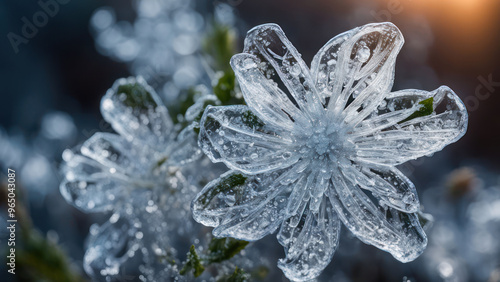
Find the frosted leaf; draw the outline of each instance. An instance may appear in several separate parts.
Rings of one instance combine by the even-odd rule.
[[[276,173],[258,176],[249,176],[243,175],[238,172],[230,171],[206,185],[193,201],[192,208],[195,220],[204,224],[204,225],[216,227],[213,232],[216,237],[232,237],[243,240],[252,241],[260,239],[264,236],[275,231],[282,222],[284,214],[284,208],[286,205],[286,198],[282,195],[287,192],[286,186],[277,185],[273,182],[280,175]]]
[[[249,174],[253,174],[273,169],[287,167],[297,161],[297,156],[294,157],[291,151],[294,145],[289,138],[284,138],[277,134],[266,130],[259,121],[246,106],[211,107],[207,106],[200,124],[203,124],[200,130],[199,139],[200,146],[214,162],[224,162],[229,168],[240,170]]]
[[[279,243],[285,247],[286,258],[278,261],[278,267],[283,270],[286,276],[292,280],[297,281],[309,280],[318,276],[325,267],[329,264],[338,245],[340,230],[340,221],[327,198],[323,198],[318,213],[313,213],[306,210],[300,219],[298,225],[292,223],[294,219],[290,218],[284,221],[277,236]]]
[[[169,140],[170,135],[168,134],[172,129],[173,126],[167,111],[161,100],[152,88],[144,82],[142,78],[130,78],[126,79],[120,79],[116,81],[112,88],[108,90],[101,102],[101,111],[105,120],[111,124],[114,130],[124,137],[129,141],[146,144],[158,150]]]
[[[287,251],[287,257],[278,263],[288,278],[295,280],[314,279],[330,261],[337,245],[339,225],[338,218],[359,239],[390,253],[401,262],[411,262],[425,250],[427,239],[417,217],[421,207],[415,187],[395,166],[412,159],[431,154],[458,140],[466,131],[468,118],[464,105],[453,91],[443,86],[432,92],[413,90],[390,92],[393,83],[395,60],[404,40],[399,30],[392,23],[376,23],[354,29],[331,39],[315,56],[309,71],[298,53],[277,25],[269,24],[256,27],[249,31],[245,43],[244,53],[233,56],[231,64],[240,83],[247,106],[208,107],[201,119],[199,141],[200,146],[213,162],[222,162],[232,169],[251,175],[249,185],[227,185],[227,193],[213,192],[218,183],[224,182],[225,175],[206,186],[193,203],[197,221],[215,227],[214,234],[254,240],[274,231],[267,223],[268,202],[272,198],[283,200],[283,216],[275,216],[282,228],[277,238]],[[239,195],[247,195],[260,190],[268,192],[260,198],[250,197],[250,201],[242,201]],[[198,201],[206,198],[210,195],[206,205]],[[254,233],[249,233],[249,226],[255,227]],[[248,210],[255,216],[248,219]]]

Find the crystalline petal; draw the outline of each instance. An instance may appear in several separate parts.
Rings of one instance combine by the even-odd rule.
[[[315,112],[319,112],[323,110],[321,103],[311,77],[309,69],[298,52],[285,35],[279,26],[275,24],[265,24],[253,28],[247,34],[245,41],[245,45],[244,52],[255,55],[263,60],[263,64],[269,63],[279,76],[300,108],[304,111]]]
[[[217,96],[210,94],[203,94],[202,96],[198,98],[194,104],[187,109],[185,115],[185,119],[190,122],[196,121],[194,120],[198,118],[199,118],[203,112],[206,106],[206,105],[211,104],[215,105],[218,103],[220,103],[217,97]],[[204,92],[209,90],[204,90],[204,88],[203,88],[199,90]]]
[[[265,174],[253,176],[243,176],[239,172],[229,171],[217,179],[207,184],[201,192],[197,195],[192,204],[193,216],[195,220],[205,225],[215,227],[213,234],[218,237],[233,237],[239,239],[251,241],[258,240],[266,235],[275,231],[283,221],[284,212],[287,202],[287,194],[289,189],[275,181],[280,174],[275,172],[270,174]]]
[[[257,114],[267,124],[272,124],[280,128],[282,127],[291,130],[294,125],[294,121],[300,122],[305,119],[302,112],[297,108],[286,94],[272,81],[265,76],[259,68],[259,63],[256,57],[249,54],[243,53],[232,56],[231,65],[235,73],[238,80],[246,102],[253,112]]]
[[[415,214],[401,212],[387,206],[385,213],[379,210],[373,202],[363,193],[359,187],[339,174],[335,174],[333,181],[333,189],[328,190],[328,196],[332,203],[339,217],[346,227],[363,242],[373,245],[392,254],[394,257],[402,262],[408,262],[413,260],[421,254],[427,245],[427,238]]]
[[[127,178],[123,175],[116,173],[110,177],[109,168],[104,166],[93,160],[82,156],[73,154],[70,160],[68,160],[63,168],[64,175],[64,179],[60,185],[60,189],[61,193],[66,200],[74,205],[81,210],[87,212],[97,212],[111,210],[116,204],[121,197]]]
[[[300,216],[299,225],[295,224],[293,218],[290,218],[283,223],[277,236],[279,243],[285,247],[286,259],[279,259],[278,266],[285,274],[288,278],[294,281],[302,281],[312,279],[318,276],[323,269],[329,264],[338,245],[340,229],[340,221],[329,200],[325,197],[322,198],[318,213],[313,213],[308,209]]]
[[[119,172],[126,175],[143,175],[149,172],[146,167],[137,161],[141,159],[138,156],[139,152],[137,152],[133,145],[120,136],[115,134],[107,133],[100,133],[95,134],[83,143],[81,150],[82,154],[97,161],[111,170]]]
[[[291,140],[272,132],[267,131],[266,127],[249,123],[247,115],[249,112],[249,108],[245,106],[237,106],[215,107],[207,106],[200,124],[199,142],[200,146],[213,162],[224,162],[229,168],[237,170],[250,174],[255,174],[287,167],[292,165],[301,157],[296,154],[292,154],[293,144]]]
[[[420,205],[415,187],[411,181],[396,168],[383,166],[376,166],[368,167],[357,165],[351,165],[353,166],[343,167],[342,171],[344,175],[349,181],[358,185],[362,188],[371,191],[375,197],[379,199],[381,203],[401,211],[409,213],[414,213],[419,211]]]
[[[132,247],[134,238],[128,234],[132,234],[132,227],[128,221],[115,213],[116,222],[108,221],[97,229],[93,231],[88,241],[88,247],[84,257],[84,270],[94,279],[100,280],[105,277],[117,277],[124,272],[124,263],[134,259],[128,252]]]
[[[328,104],[331,114],[351,125],[354,126],[375,110],[385,95],[389,93],[393,83],[394,75],[394,68],[396,57],[404,41],[400,31],[392,23],[378,23],[364,26],[342,34],[334,38],[321,49],[316,56],[312,65],[318,87],[324,94],[321,96],[327,96],[327,93],[333,93]]]
[[[171,147],[173,151],[169,153],[167,164],[173,166],[181,166],[189,163],[199,159],[201,155],[201,151],[198,146],[197,142],[198,140],[196,132],[194,130],[195,125],[192,124],[180,132],[174,145]]]
[[[108,91],[101,101],[101,111],[104,119],[110,123],[115,130],[129,141],[133,141],[139,144],[147,144],[159,151],[163,150],[165,145],[170,139],[171,134],[169,134],[173,126],[167,110],[154,90],[141,79],[130,78],[128,79],[120,79]],[[123,92],[119,93],[119,88],[124,85],[136,85],[145,89],[146,94],[140,97],[140,100],[134,99],[128,96]]]
[[[466,109],[462,102],[452,90],[443,86],[428,94],[424,94],[420,91],[412,90],[401,91],[392,94],[393,98],[389,97],[389,105],[413,105],[417,101],[422,101],[420,97],[433,97],[434,101],[433,105],[434,113],[404,121],[406,114],[399,115],[402,120],[397,123],[389,123],[386,128],[366,135],[353,137],[352,141],[356,146],[356,155],[354,159],[364,162],[387,165],[397,165],[441,150],[447,145],[456,141],[466,133],[468,117]],[[391,113],[383,113],[387,115]]]

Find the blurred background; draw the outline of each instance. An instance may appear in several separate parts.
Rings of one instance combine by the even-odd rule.
[[[174,105],[179,92],[198,83],[210,86],[210,73],[199,60],[202,38],[214,18],[234,28],[240,52],[246,31],[255,25],[272,22],[280,25],[306,62],[310,62],[319,48],[335,35],[366,23],[390,21],[400,28],[406,42],[397,60],[394,90],[411,88],[433,90],[446,84],[461,97],[469,110],[469,129],[464,137],[435,155],[402,165],[402,169],[416,185],[425,212],[434,215],[434,225],[428,230],[429,244],[425,254],[412,263],[402,264],[378,249],[365,245],[344,230],[339,249],[332,262],[319,279],[323,281],[478,281],[500,281],[500,113],[500,1],[492,0],[367,0],[345,1],[317,0],[280,0],[174,1],[139,1],[97,0],[79,1],[61,0],[51,14],[40,16],[44,8],[35,1],[1,1],[0,7],[0,76],[0,151],[1,183],[6,181],[7,168],[16,169],[23,200],[35,227],[44,237],[60,246],[67,256],[74,271],[86,277],[81,267],[85,240],[91,224],[102,219],[99,215],[86,215],[67,204],[59,193],[59,166],[63,150],[77,145],[98,131],[110,131],[110,127],[102,119],[99,109],[100,98],[117,78],[142,74],[161,95],[167,105]],[[271,271],[266,280],[287,281],[275,265],[276,259],[284,255],[273,235],[254,244],[253,248],[273,251],[261,253],[269,257]],[[2,253],[6,245],[7,231],[4,227],[0,231]],[[0,277],[11,279],[2,263]],[[39,25],[26,28],[26,20]],[[6,221],[2,210],[2,224]]]

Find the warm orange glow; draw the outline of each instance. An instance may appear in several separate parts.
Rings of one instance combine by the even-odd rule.
[[[436,42],[440,48],[444,47],[448,50],[441,55],[444,63],[456,66],[460,64],[472,66],[484,63],[488,60],[488,54],[494,53],[494,41],[496,37],[496,19],[500,6],[500,1],[496,0],[382,0],[383,5],[400,5],[402,11],[399,15],[401,20],[404,20],[405,15],[414,14],[423,15],[429,22],[433,29]]]

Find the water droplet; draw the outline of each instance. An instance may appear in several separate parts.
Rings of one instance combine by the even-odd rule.
[[[362,47],[358,49],[356,56],[356,58],[359,62],[364,63],[369,59],[371,53],[370,49],[366,46],[362,46]]]

